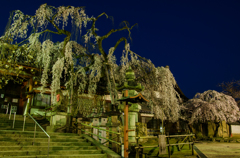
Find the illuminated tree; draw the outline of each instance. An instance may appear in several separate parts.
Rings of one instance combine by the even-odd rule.
[[[88,93],[92,95],[96,94],[97,85],[103,77],[107,82],[107,89],[110,93],[112,104],[116,104],[118,97],[116,89],[116,82],[120,84],[125,81],[125,72],[130,65],[135,72],[138,82],[142,83],[145,87],[145,95],[151,100],[150,104],[154,110],[156,118],[168,119],[172,121],[178,120],[179,116],[180,103],[181,101],[179,95],[175,90],[176,82],[172,74],[168,68],[158,67],[157,69],[152,62],[142,57],[130,50],[130,45],[126,37],[121,37],[114,46],[109,49],[107,54],[102,46],[102,42],[116,32],[127,30],[131,40],[131,30],[136,24],[130,27],[127,21],[123,21],[124,26],[118,29],[112,29],[106,34],[101,36],[97,33],[98,29],[94,26],[101,16],[105,16],[110,19],[106,13],[102,13],[95,18],[87,16],[83,7],[63,6],[57,8],[44,4],[39,7],[34,15],[27,15],[18,10],[13,11],[9,19],[9,23],[4,34],[0,39],[0,44],[1,50],[0,61],[1,67],[7,66],[14,69],[17,64],[26,65],[44,70],[41,73],[42,94],[47,84],[51,83],[52,105],[56,102],[54,97],[64,79],[64,85],[68,88],[71,98],[70,104],[73,106],[72,112],[77,113],[77,107],[82,114],[87,115],[97,105],[90,102],[77,99],[72,99],[80,94],[84,93],[87,85]],[[79,36],[83,38],[84,42],[80,44],[76,41],[71,40],[73,33],[67,30],[67,25],[70,19],[73,28],[79,32]],[[114,52],[121,42],[124,42],[124,48],[120,67],[116,63],[116,59]],[[54,42],[48,38],[41,41],[40,38],[46,33],[66,36],[62,42]],[[101,54],[93,53],[89,48],[98,50]],[[159,92],[161,98],[158,98],[153,91]],[[83,36],[82,34],[84,28],[86,33]],[[131,60],[127,61],[130,54]],[[90,24],[90,28],[86,27]],[[30,33],[29,28],[32,29]]]

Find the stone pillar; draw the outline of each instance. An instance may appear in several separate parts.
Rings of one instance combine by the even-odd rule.
[[[82,129],[85,130],[85,131],[82,131],[82,133],[87,135],[92,135],[87,132],[91,132],[92,133],[92,128],[88,126],[84,126],[84,125],[82,125]],[[90,122],[87,121],[83,121],[84,124],[90,125]],[[86,131],[86,132],[85,132]]]
[[[133,146],[136,145],[136,122],[138,122],[138,113],[141,108],[141,106],[139,104],[135,103],[136,104],[131,104],[131,106],[129,108],[129,117],[128,115],[129,122],[128,120],[129,124],[129,130],[135,130],[133,131],[129,131],[128,133],[128,137],[129,145]]]
[[[94,136],[99,134],[99,130],[95,128],[93,128],[93,134],[96,134],[92,136],[94,137],[93,138],[98,141],[99,141],[99,138],[100,137]],[[93,118],[92,126],[94,126],[99,127],[99,118]]]
[[[100,128],[106,129],[107,118],[101,118]],[[99,130],[99,135],[100,133],[102,138],[103,137],[106,138],[107,136],[107,135],[106,131],[102,130]],[[102,143],[104,143],[103,145],[107,146],[105,145],[107,144],[103,142],[106,142],[108,140],[101,138],[101,144]]]
[[[108,118],[108,122],[106,124],[106,129],[114,132],[118,132],[117,127],[119,126],[118,117],[119,116],[112,116]],[[119,142],[119,141],[116,134],[114,134],[107,132],[106,135],[107,138],[113,140],[117,142]],[[120,146],[114,143],[109,142],[108,145],[109,146],[111,146],[113,151],[117,152],[118,154],[119,147]]]

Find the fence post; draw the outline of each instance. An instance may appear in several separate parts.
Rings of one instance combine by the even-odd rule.
[[[168,148],[168,154],[169,158],[171,157],[170,145],[169,140],[169,133],[167,138]]]
[[[193,147],[194,143],[193,136],[192,137],[192,155],[194,155],[194,152]]]
[[[136,138],[135,136],[137,144],[135,145],[137,145],[136,154],[136,158],[139,158],[139,154],[140,156],[139,151],[139,143],[138,134]]]
[[[177,147],[178,151],[182,150],[180,149],[180,145],[178,144]],[[176,142],[179,143],[179,140],[181,143],[180,139],[181,140],[178,136],[178,141]]]
[[[189,144],[189,151],[191,148],[191,143],[190,145],[191,140],[189,136],[188,140]]]

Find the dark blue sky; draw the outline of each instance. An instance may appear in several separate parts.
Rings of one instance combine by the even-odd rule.
[[[208,0],[190,1],[158,0],[130,1],[122,0],[120,1],[108,0],[38,0],[34,1],[30,0],[5,0],[0,2],[1,9],[0,10],[1,19],[0,33],[3,33],[8,20],[10,10],[20,10],[27,14],[33,15],[38,7],[43,3],[47,3],[56,7],[63,5],[82,6],[86,6],[86,11],[87,15],[95,17],[103,12],[114,18],[114,28],[118,28],[121,21],[126,20],[132,25],[138,22],[138,26],[132,30],[132,42],[130,42],[130,47],[132,51],[152,61],[156,66],[162,66],[169,65],[172,72],[179,86],[188,98],[192,98],[197,92],[201,93],[210,89],[220,91],[222,90],[217,85],[225,81],[237,80],[240,79],[240,67],[239,56],[240,48],[240,1],[236,0]],[[113,27],[111,20],[101,17],[95,26],[99,29],[100,36],[106,33]],[[123,31],[114,35],[103,43],[106,53],[110,47],[114,46],[115,42],[122,36],[127,36],[127,32]],[[117,63],[119,64],[123,48],[123,44],[121,44],[115,54],[118,60]]]

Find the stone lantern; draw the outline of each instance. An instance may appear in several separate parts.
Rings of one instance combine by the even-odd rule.
[[[126,80],[128,80],[121,85],[117,85],[116,88],[117,90],[122,92],[122,98],[116,101],[120,101],[120,106],[119,104],[118,109],[124,111],[124,124],[123,122],[124,128],[124,157],[128,157],[128,145],[133,145],[133,147],[136,143],[136,139],[135,138],[136,136],[135,131],[136,127],[136,122],[138,122],[138,113],[141,108],[141,107],[138,103],[146,102],[150,102],[148,100],[144,98],[142,94],[140,92],[144,90],[144,86],[143,86],[139,83],[135,83],[135,74],[133,70],[132,70],[130,66],[129,68],[126,72]]]

